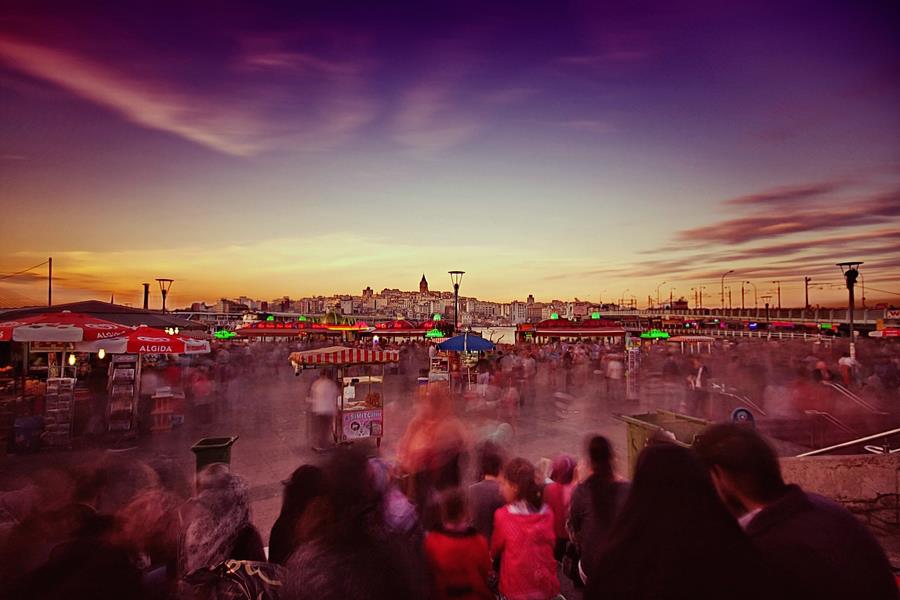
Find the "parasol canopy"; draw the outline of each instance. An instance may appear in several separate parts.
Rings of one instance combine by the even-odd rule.
[[[76,351],[85,352],[96,352],[102,349],[107,353],[118,354],[198,354],[210,352],[210,345],[208,341],[184,337],[177,334],[172,335],[158,329],[143,326],[135,329],[120,337],[76,344]]]
[[[48,342],[67,343],[100,340],[120,336],[132,331],[130,327],[79,313],[63,312],[50,312],[0,323],[0,341],[31,342]]]
[[[466,332],[466,333],[452,337],[437,345],[438,349],[443,351],[460,352],[483,352],[493,350],[495,346],[492,342],[483,338],[483,337]]]

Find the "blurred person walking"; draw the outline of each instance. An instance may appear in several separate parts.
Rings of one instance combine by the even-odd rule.
[[[311,425],[313,444],[313,450],[322,451],[332,446],[334,421],[337,410],[337,404],[340,392],[330,373],[327,369],[321,369],[318,376],[311,386],[308,396],[311,414]]]

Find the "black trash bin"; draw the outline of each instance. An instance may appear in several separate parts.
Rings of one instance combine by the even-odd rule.
[[[215,463],[223,463],[230,464],[231,448],[238,436],[224,437],[204,438],[200,440],[191,447],[196,456],[196,472],[200,472],[205,466]]]

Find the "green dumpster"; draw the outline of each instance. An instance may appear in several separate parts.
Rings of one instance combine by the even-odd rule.
[[[659,409],[654,412],[632,415],[616,415],[619,419],[625,422],[627,427],[627,438],[629,475],[633,475],[638,455],[653,437],[659,435],[669,437],[674,443],[687,447],[692,445],[696,436],[712,423],[706,420],[665,410]]]
[[[200,440],[191,447],[196,456],[196,472],[200,472],[205,466],[215,463],[223,463],[230,464],[231,448],[238,436],[231,437],[222,437],[204,438]]]

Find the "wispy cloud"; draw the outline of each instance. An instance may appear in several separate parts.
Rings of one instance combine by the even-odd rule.
[[[453,100],[453,86],[449,83],[437,83],[428,81],[420,84],[407,91],[400,103],[393,121],[393,139],[421,155],[431,156],[463,143],[473,138],[479,131],[478,120],[473,116],[457,108]]]
[[[845,188],[848,183],[841,181],[831,181],[805,185],[779,187],[757,193],[737,197],[726,200],[722,204],[734,206],[747,206],[792,204],[797,202],[819,197],[836,191]]]
[[[291,145],[300,150],[341,141],[342,137],[369,122],[374,116],[374,108],[348,79],[355,74],[354,67],[320,59],[308,54],[260,55],[248,58],[250,65],[293,65],[331,78],[316,96],[302,98],[311,109],[305,114],[285,120],[276,109],[284,101],[284,90],[250,81],[233,81],[230,95],[207,93],[168,80],[135,75],[135,70],[120,69],[66,52],[0,35],[0,59],[19,71],[54,84],[79,97],[110,109],[129,121],[143,127],[166,132],[223,153],[238,156],[249,156],[281,146]]]
[[[894,190],[880,196],[860,202],[846,202],[839,206],[828,206],[798,210],[783,209],[779,210],[768,210],[747,216],[722,221],[686,230],[679,233],[677,238],[686,241],[735,244],[796,234],[888,223],[900,216],[900,190]]]

